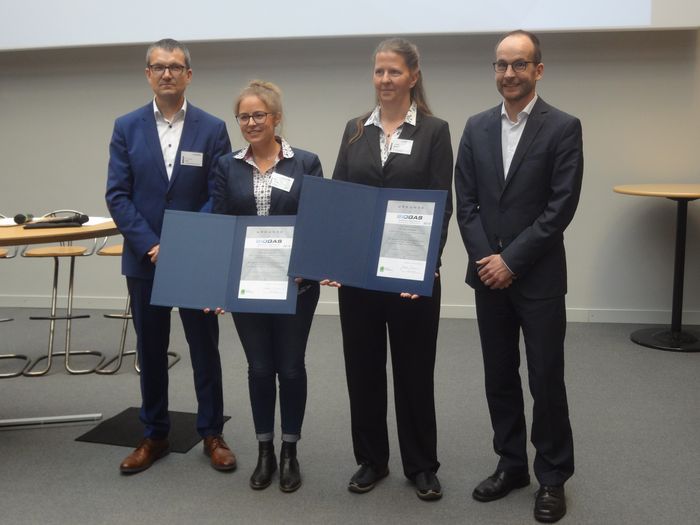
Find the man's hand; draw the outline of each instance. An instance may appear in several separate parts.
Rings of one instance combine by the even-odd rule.
[[[478,273],[479,277],[486,286],[493,290],[504,289],[510,286],[513,280],[513,275],[504,262],[500,254],[495,254],[483,258],[475,263],[479,266]]]
[[[146,253],[150,257],[150,261],[154,264],[158,263],[157,262],[159,251],[159,244],[158,244],[154,246]]]

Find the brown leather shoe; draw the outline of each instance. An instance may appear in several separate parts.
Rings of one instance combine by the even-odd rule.
[[[226,443],[221,435],[212,435],[204,438],[203,443],[203,450],[204,454],[210,457],[212,467],[217,470],[222,471],[230,471],[236,469],[236,458],[235,456]]]
[[[120,471],[125,474],[131,474],[140,472],[147,469],[157,460],[167,455],[170,451],[170,445],[168,439],[158,439],[144,438],[133,452],[123,460],[120,466]]]

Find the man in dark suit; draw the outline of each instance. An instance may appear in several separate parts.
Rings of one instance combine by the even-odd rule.
[[[524,337],[530,390],[534,401],[531,440],[536,449],[534,472],[541,486],[536,495],[534,517],[541,522],[556,522],[567,512],[563,484],[574,472],[573,445],[564,380],[564,360],[566,269],[563,233],[573,217],[579,200],[583,170],[581,121],[554,108],[537,96],[535,86],[544,73],[538,37],[525,31],[515,31],[504,36],[497,45],[494,66],[497,87],[504,103],[468,119],[459,147],[455,178],[458,222],[469,258],[466,282],[475,289],[475,298],[485,370],[486,393],[494,434],[493,447],[500,458],[495,473],[477,486],[472,495],[477,501],[492,501],[505,496],[513,489],[529,485],[523,394],[519,373],[520,358],[519,341],[521,329]]]
[[[189,51],[182,43],[165,38],[151,45],[147,51],[145,75],[155,95],[152,102],[116,120],[111,141],[106,198],[109,210],[125,240],[122,261],[122,272],[126,277],[131,300],[141,374],[142,405],[139,417],[145,426],[145,436],[136,449],[120,465],[121,473],[135,473],[146,469],[169,452],[168,381],[168,351],[171,309],[150,305],[155,266],[158,258],[161,228],[165,209],[205,211],[211,207],[210,196],[213,185],[213,169],[219,157],[232,151],[225,123],[188,103],[184,96],[192,76]],[[190,351],[198,403],[197,430],[204,440],[204,450],[216,470],[233,470],[236,465],[235,457],[223,439],[223,403],[221,367],[218,346],[218,323],[215,315],[193,310],[179,309]]]

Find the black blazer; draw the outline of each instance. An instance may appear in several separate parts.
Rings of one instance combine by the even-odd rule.
[[[253,168],[244,159],[236,159],[233,152],[220,158],[216,167],[214,176],[213,213],[235,215],[257,215],[257,211],[253,187]],[[276,172],[295,179],[289,192],[273,187],[271,191],[270,215],[296,215],[304,174],[323,177],[321,162],[316,154],[300,149],[293,148],[294,157],[281,159],[275,167]]]
[[[390,153],[384,167],[381,163],[379,128],[373,125],[364,127],[363,135],[356,141],[349,145],[349,140],[357,131],[357,118],[347,122],[333,174],[333,179],[380,187],[418,189],[429,189],[448,190],[448,195],[443,222],[439,254],[441,255],[446,241],[449,221],[452,214],[452,173],[453,157],[449,130],[447,122],[432,116],[428,116],[418,113],[415,127],[405,122],[399,138],[414,140],[410,155]]]
[[[513,284],[525,297],[536,298],[555,297],[566,294],[566,264],[563,233],[573,217],[579,200],[583,171],[582,128],[579,119],[558,110],[539,98],[529,116],[513,158],[508,175],[504,178],[501,143],[501,105],[471,117],[467,122],[459,147],[455,175],[457,202],[457,216],[461,234],[469,256],[466,282],[476,289],[486,289],[478,277],[475,261],[498,252],[516,276]]]

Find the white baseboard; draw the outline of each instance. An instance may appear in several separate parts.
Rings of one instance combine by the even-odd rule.
[[[670,324],[671,316],[670,310],[612,309],[600,309],[568,308],[567,313],[567,321],[574,322],[622,323],[635,324]],[[101,297],[85,296],[74,296],[74,309],[85,309],[122,310],[125,304],[126,296]],[[20,296],[0,295],[0,308],[48,308],[50,297],[37,295],[31,296],[24,295]],[[459,304],[443,304],[441,308],[441,317],[448,319],[476,319],[475,305]],[[320,301],[316,311],[317,315],[339,315],[337,301]],[[700,310],[684,310],[683,315],[683,325],[700,325]],[[66,300],[66,296],[59,296],[59,307],[64,307]]]

